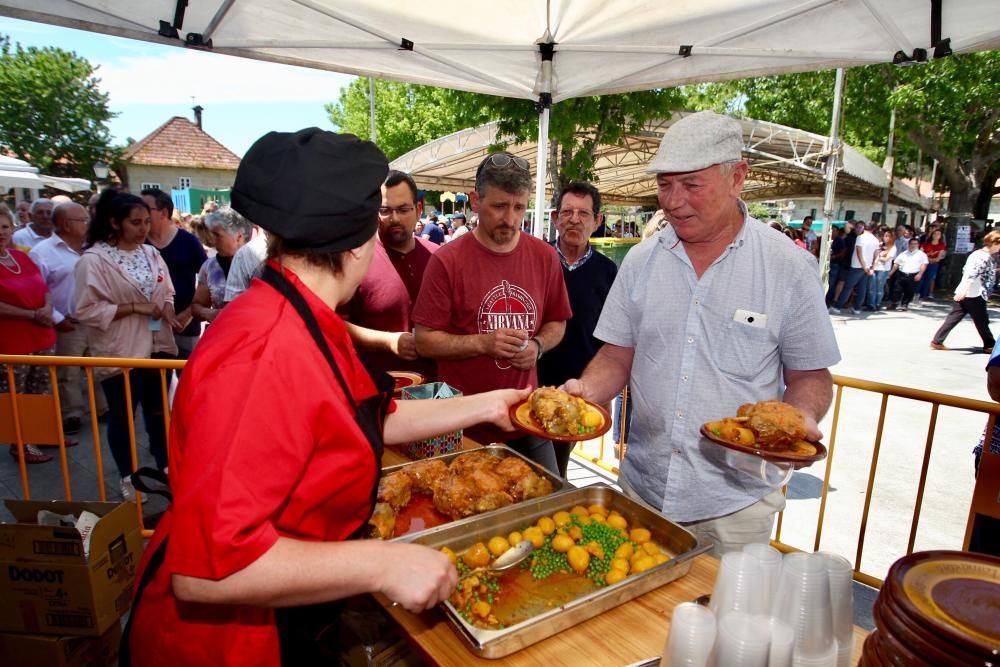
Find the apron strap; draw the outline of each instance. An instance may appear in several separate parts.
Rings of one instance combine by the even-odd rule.
[[[140,601],[146,588],[164,562],[169,536],[164,538],[151,557],[141,577],[132,602],[131,611],[122,634],[119,652],[119,667],[132,667],[132,660],[130,648],[130,634]]]

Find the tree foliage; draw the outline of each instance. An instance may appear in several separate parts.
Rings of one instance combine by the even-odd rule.
[[[923,152],[922,174],[929,174],[931,160],[938,159],[940,184],[950,191],[950,213],[973,212],[978,217],[985,217],[991,195],[995,193],[1000,159],[1000,51],[952,56],[913,66],[875,65],[847,70],[843,106],[842,137],[879,164],[885,158],[891,109],[896,111],[895,175],[915,175],[918,150]],[[739,111],[749,116],[827,135],[830,129],[835,72],[825,71],[782,76],[754,78],[699,87],[689,97],[700,108]]]
[[[73,53],[52,47],[23,49],[19,44],[12,47],[8,38],[0,35],[0,146],[46,173],[71,176],[91,173],[93,165],[98,159],[111,160],[116,152],[110,146],[111,137],[107,122],[116,115],[108,109],[108,96],[100,90],[95,68],[86,60]]]
[[[514,142],[534,141],[537,137],[539,115],[533,102],[394,82],[376,81],[376,141],[389,158],[393,159],[423,144],[452,132],[498,120],[500,137],[510,137]],[[617,144],[627,133],[640,129],[649,119],[666,116],[677,105],[680,95],[672,89],[606,96],[578,98],[555,104],[550,112],[548,171],[557,191],[572,179],[592,179],[596,150],[602,144]],[[342,90],[338,102],[325,106],[332,123],[342,130],[368,139],[370,132],[368,79],[357,79]]]
[[[448,91],[439,88],[376,80],[375,85],[377,142],[390,161],[427,142],[461,129]],[[364,139],[370,139],[370,118],[369,79],[360,77],[341,89],[338,101],[324,106],[331,121],[340,131],[352,133]]]

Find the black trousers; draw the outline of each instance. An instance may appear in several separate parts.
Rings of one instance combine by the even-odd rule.
[[[989,318],[985,299],[981,296],[978,297],[969,297],[953,303],[952,309],[941,326],[933,337],[933,343],[942,344],[953,328],[967,315],[971,317],[982,340],[984,348],[992,348],[996,341],[989,328]]]
[[[897,272],[894,277],[896,278],[895,283],[892,288],[890,299],[892,305],[900,304],[905,307],[909,305],[919,285],[915,279],[915,274],[909,274]]]
[[[167,441],[164,416],[163,397],[159,371],[155,369],[133,369],[130,374],[130,383],[133,417],[137,407],[141,406],[150,449],[157,466],[161,470],[167,466]],[[110,449],[120,475],[124,477],[133,471],[129,438],[125,385],[123,373],[100,381],[109,405],[109,416],[107,432]]]

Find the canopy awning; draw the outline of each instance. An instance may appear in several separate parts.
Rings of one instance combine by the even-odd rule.
[[[812,195],[822,197],[824,188],[823,171],[828,137],[773,123],[751,119],[737,119],[743,125],[744,155],[751,167],[742,196],[749,201]],[[476,168],[494,143],[508,142],[510,138],[498,137],[496,122],[448,135],[417,148],[393,161],[391,167],[410,173],[421,189],[470,191],[474,186]],[[606,202],[612,204],[656,206],[656,186],[654,176],[645,172],[667,128],[691,112],[673,112],[670,119],[649,122],[639,133],[626,136],[621,145],[600,145],[595,163],[595,182]],[[879,198],[888,181],[884,171],[850,146],[844,146],[838,180],[838,198]],[[895,182],[889,200],[896,204],[925,208],[929,203],[908,186]],[[535,141],[508,145],[508,150],[535,165],[537,150]],[[587,138],[584,131],[579,138]]]
[[[59,177],[45,175],[41,175],[40,178],[44,185],[47,187],[67,192],[74,192],[87,191],[91,190],[92,184],[89,180],[79,178]]]
[[[471,3],[466,0],[431,0],[387,3],[368,0],[201,0],[192,3],[162,0],[2,0],[0,14],[165,44],[210,47],[216,52],[328,70],[533,100],[549,91],[554,102],[574,97],[640,90],[761,75],[892,62],[895,54],[932,57],[936,43],[947,38],[954,52],[1000,49],[1000,3],[995,0],[956,0],[940,3],[939,21],[934,15],[934,1],[916,0],[701,0],[697,2],[668,2],[659,0],[504,0]],[[551,83],[542,68],[544,45],[552,45]]]

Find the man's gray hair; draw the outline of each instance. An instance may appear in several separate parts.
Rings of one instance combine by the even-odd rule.
[[[502,167],[497,166],[487,159],[483,164],[477,175],[475,187],[477,193],[480,198],[485,197],[487,187],[494,187],[510,194],[517,194],[530,193],[533,185],[532,178],[529,170],[521,168],[512,161]]]
[[[218,227],[235,238],[242,231],[245,242],[250,240],[252,231],[252,224],[239,213],[229,206],[222,206],[204,216],[204,225],[211,231],[213,228]]]
[[[31,204],[29,211],[30,215],[34,216],[37,207],[44,204],[52,205],[53,203],[50,199],[42,197],[34,200]]]

